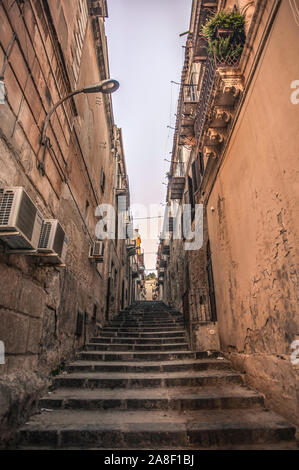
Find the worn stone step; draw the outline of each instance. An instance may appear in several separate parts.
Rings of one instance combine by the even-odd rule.
[[[56,388],[60,387],[91,388],[126,388],[163,387],[202,386],[228,383],[239,384],[243,383],[241,374],[230,371],[206,370],[208,371],[196,371],[147,373],[128,374],[126,373],[106,373],[92,372],[94,373],[85,372],[71,373],[58,376],[53,379],[53,386]]]
[[[115,337],[97,336],[99,337],[94,337],[90,339],[90,343],[117,344],[133,344],[135,345],[140,344],[144,345],[149,344],[156,344],[160,345],[165,344],[182,343],[184,339],[180,336],[176,337],[160,338],[161,337],[155,338],[143,338],[125,337],[123,338]]]
[[[84,351],[80,352],[77,356],[79,360],[86,360],[99,361],[99,360],[108,361],[171,361],[183,359],[198,359],[218,357],[218,352],[212,352],[210,356],[205,352],[179,351],[141,352],[143,351],[138,352],[126,351],[120,352],[108,351],[102,350],[104,351]]]
[[[168,410],[157,411],[153,410],[143,411],[139,410],[135,411],[56,410],[35,415],[18,432],[18,446],[49,446],[53,448],[64,448],[73,447],[78,448],[135,449],[142,448],[157,449],[165,447],[170,448],[192,448],[197,449],[215,446],[219,449],[229,445],[272,443],[280,441],[290,441],[294,439],[296,428],[273,412],[257,409],[240,409],[214,410],[195,410],[183,412]]]
[[[178,326],[182,327],[183,326],[183,322],[174,321],[162,322],[142,322],[144,321],[137,322],[139,321],[131,322],[125,321],[123,322],[110,322],[110,323],[106,325],[110,327],[125,328],[149,328],[172,327]]]
[[[158,389],[153,388],[131,389],[100,390],[96,389],[92,390],[88,389],[65,389],[61,388],[49,393],[39,401],[39,408],[54,409],[93,409],[112,410],[116,409],[127,410],[136,410],[140,409],[149,410],[182,410],[213,409],[223,409],[244,408],[262,406],[264,402],[263,396],[250,389],[236,385],[231,386],[204,387],[203,389],[182,387],[179,389],[168,388]]]
[[[116,321],[120,322],[125,321],[132,321],[153,322],[167,322],[169,321],[174,322],[178,322],[176,321],[182,322],[184,319],[182,315],[178,316],[174,316],[168,315],[156,317],[151,316],[133,315],[128,315],[126,316],[119,316],[115,317],[112,321]]]
[[[179,337],[185,337],[185,331],[181,329],[181,330],[174,331],[154,332],[124,332],[116,330],[114,331],[107,331],[101,330],[101,337],[117,337],[126,338],[126,337],[150,339],[151,338],[156,338]]]
[[[114,327],[108,327],[108,326],[103,328],[103,331],[109,332],[110,331],[114,331],[125,332],[129,333],[130,332],[141,332],[139,333],[148,332],[153,332],[162,333],[170,331],[171,332],[177,331],[181,331],[183,330],[181,326],[177,326],[157,327],[152,327],[154,328],[146,327],[118,327],[120,328]]]
[[[67,372],[90,372],[94,371],[105,372],[157,372],[171,372],[193,370],[204,370],[213,369],[222,370],[231,368],[230,362],[220,357],[220,359],[198,359],[190,360],[170,361],[160,362],[162,361],[150,362],[127,362],[121,361],[119,362],[115,361],[111,362],[103,361],[77,361],[69,364],[65,367]]]
[[[164,312],[146,313],[141,314],[143,313],[127,312],[129,313],[122,313],[113,318],[134,318],[155,319],[161,319],[165,318],[169,319],[176,318],[183,318],[183,315],[179,313],[175,314],[175,313]]]
[[[92,343],[87,343],[84,348],[88,351],[104,350],[109,351],[162,351],[171,350],[169,351],[186,350],[188,347],[188,343],[182,343],[160,344],[126,344]]]

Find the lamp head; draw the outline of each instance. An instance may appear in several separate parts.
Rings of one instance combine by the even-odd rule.
[[[97,93],[110,94],[116,91],[119,87],[119,82],[113,79],[107,79],[93,85],[84,88],[83,91],[85,93]]]

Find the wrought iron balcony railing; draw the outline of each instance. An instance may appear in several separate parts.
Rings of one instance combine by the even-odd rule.
[[[198,140],[200,139],[203,131],[205,120],[211,97],[215,79],[216,73],[215,59],[209,56],[206,62],[206,66],[202,83],[201,90],[198,107],[198,111],[197,116],[195,122],[195,130],[196,136]]]

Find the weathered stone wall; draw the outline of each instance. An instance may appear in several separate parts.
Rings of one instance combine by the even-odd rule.
[[[182,299],[183,295],[187,288],[186,285],[186,253],[183,248],[182,240],[173,239],[170,245],[170,257],[169,255],[166,271],[164,282],[164,300],[167,305],[174,307],[178,310],[182,312],[183,308],[182,303]]]
[[[291,345],[299,331],[298,288],[296,269],[298,262],[298,186],[296,175],[298,164],[298,117],[299,107],[291,102],[291,84],[299,75],[296,45],[299,39],[299,29],[295,22],[288,2],[281,2],[257,69],[255,73],[236,123],[224,160],[208,202],[208,223],[211,245],[221,346],[240,368],[245,369],[249,383],[264,392],[269,403],[292,422],[299,423],[298,394],[298,372],[290,360]],[[261,37],[266,18],[267,10],[259,31]]]
[[[52,117],[47,133],[52,147],[45,155],[45,176],[37,169],[42,157],[40,146],[41,126],[47,112],[58,100],[72,90],[101,81],[107,65],[106,50],[103,50],[103,63],[99,65],[91,19],[87,17],[87,2],[80,0],[69,2],[48,2],[37,0],[16,3],[5,0],[0,4],[0,63],[3,64],[4,52],[15,31],[16,37],[5,74],[5,83],[7,90],[7,102],[0,105],[0,187],[23,186],[44,217],[58,219],[66,232],[68,247],[65,267],[40,265],[37,257],[20,255],[8,255],[0,241],[0,339],[6,345],[5,365],[0,365],[0,399],[10,406],[2,408],[0,421],[7,424],[24,419],[26,406],[37,397],[50,372],[55,371],[60,364],[70,359],[78,348],[82,347],[105,321],[107,283],[112,251],[118,262],[115,290],[115,304],[111,307],[112,313],[118,310],[120,300],[119,287],[126,274],[125,266],[120,266],[123,240],[115,247],[114,241],[106,244],[104,264],[97,266],[88,259],[90,244],[95,238],[95,207],[102,202],[115,204],[114,185],[115,162],[111,152],[112,123],[102,95],[79,95],[58,108]],[[76,334],[78,312],[84,316],[84,325],[80,335]],[[98,18],[101,40],[106,49],[103,18]],[[25,385],[24,371],[30,375],[28,393],[21,389]],[[106,182],[104,192],[100,186],[102,170],[105,174]]]
[[[207,350],[212,349],[219,350],[219,342],[217,322],[211,322],[211,309],[209,293],[210,289],[207,271],[207,259],[208,231],[206,210],[203,211],[203,228],[202,247],[197,250],[188,251],[189,277],[190,282],[189,287],[190,330],[190,340],[192,348],[196,350]],[[197,203],[200,204],[200,200],[196,196]],[[193,228],[194,231],[194,223]]]
[[[207,270],[207,255],[208,231],[206,211],[203,212],[203,228],[202,245],[201,249],[185,250],[185,240],[172,239],[170,245],[170,256],[167,264],[166,273],[164,281],[164,302],[182,312],[184,311],[183,302],[183,295],[188,305],[187,310],[185,306],[185,325],[188,330],[190,345],[194,350],[215,349],[219,349],[219,344],[218,331],[216,322],[211,322],[211,311],[209,295],[209,288]],[[198,193],[195,200],[197,204],[202,203]],[[192,225],[192,230],[195,231],[195,219]],[[213,335],[207,332],[213,330]],[[204,327],[204,333],[200,330]]]

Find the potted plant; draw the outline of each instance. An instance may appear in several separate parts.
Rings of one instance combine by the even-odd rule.
[[[246,37],[245,32],[245,16],[241,14],[239,10],[235,9],[232,11],[227,11],[221,10],[208,20],[206,24],[202,28],[202,35],[208,40],[208,51],[210,55],[214,56],[216,62],[221,65],[234,65],[238,63],[242,53]]]

